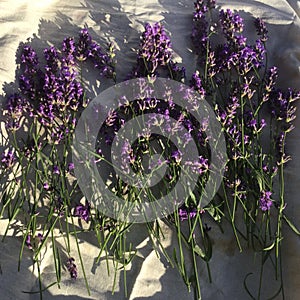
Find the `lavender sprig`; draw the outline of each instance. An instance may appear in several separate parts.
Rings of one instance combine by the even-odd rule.
[[[268,32],[265,22],[259,18],[255,19],[254,23],[257,33],[257,38],[254,44],[249,44],[247,37],[243,35],[245,25],[243,20],[239,14],[229,9],[215,9],[215,5],[209,5],[210,1],[198,0],[195,4],[195,11],[193,19],[193,28],[191,36],[195,52],[198,56],[198,66],[191,80],[191,86],[214,105],[217,118],[222,125],[227,142],[229,160],[225,174],[223,188],[222,202],[227,208],[227,217],[232,226],[238,246],[242,251],[242,246],[236,225],[236,211],[240,204],[245,214],[245,233],[240,229],[241,235],[257,239],[263,250],[271,240],[276,245],[275,258],[278,273],[279,249],[281,241],[281,231],[283,212],[285,207],[283,167],[291,158],[286,149],[287,134],[294,128],[293,121],[295,117],[296,108],[293,103],[299,96],[299,92],[289,89],[285,91],[278,88],[278,71],[276,67],[268,68],[266,43],[269,39]],[[267,229],[272,212],[278,215],[275,227]],[[274,185],[279,174],[278,187]],[[261,280],[258,294],[261,292]],[[219,20],[213,18],[218,14]],[[267,135],[269,144],[265,143]],[[216,43],[218,37],[221,44]],[[215,211],[212,217],[216,218]]]
[[[182,81],[185,76],[185,67],[180,68],[172,59],[173,54],[172,45],[170,39],[166,33],[164,26],[160,23],[156,23],[152,25],[146,22],[144,32],[142,33],[140,45],[139,50],[137,56],[137,61],[136,65],[133,69],[129,75],[130,78],[159,76],[159,71],[165,71],[168,76],[175,80]]]

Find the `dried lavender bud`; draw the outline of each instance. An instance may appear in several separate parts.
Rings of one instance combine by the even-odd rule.
[[[75,263],[75,259],[72,257],[70,257],[67,262],[67,268],[70,274],[71,278],[76,279],[77,279],[78,275],[78,272],[77,267]]]
[[[64,55],[63,60],[69,64],[73,64],[75,63],[75,59],[74,55],[76,54],[76,50],[75,41],[73,37],[68,37],[63,40],[62,47],[62,51]]]
[[[206,19],[206,14],[209,10],[209,6],[205,4],[203,0],[199,0],[194,3],[194,5],[195,9],[193,21],[193,25],[191,37],[195,49],[195,53],[200,56],[205,55],[206,51],[208,36],[208,23]]]
[[[265,22],[260,18],[256,18],[254,23],[257,31],[257,33],[260,37],[260,39],[262,42],[266,42],[268,39],[268,31]]]
[[[190,81],[190,86],[194,88],[197,92],[204,97],[206,93],[206,92],[202,84],[202,82],[199,72],[200,71],[196,71],[192,76],[191,83]]]
[[[77,44],[76,54],[76,58],[80,61],[85,61],[88,57],[90,52],[90,48],[92,41],[92,39],[87,29],[82,29],[80,32],[79,36],[79,40]]]
[[[44,55],[46,62],[45,70],[47,72],[55,74],[57,72],[59,65],[59,55],[57,49],[53,46],[49,47],[51,48],[46,48],[44,51]]]

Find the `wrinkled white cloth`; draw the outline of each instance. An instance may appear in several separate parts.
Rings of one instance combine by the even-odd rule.
[[[170,34],[177,61],[183,64],[187,70],[187,77],[190,77],[195,67],[195,58],[190,48],[190,35],[192,23],[193,1],[189,0],[102,0],[74,0],[70,1],[46,0],[1,0],[0,5],[0,85],[7,89],[6,83],[15,81],[15,56],[19,43],[31,38],[34,47],[41,49],[51,44],[58,45],[65,36],[76,36],[82,26],[88,26],[93,37],[99,41],[114,41],[118,47],[117,56],[117,79],[120,83],[125,78],[136,58],[135,50],[139,45],[139,37],[145,22],[162,21]],[[224,0],[217,3],[223,7],[234,9],[250,24],[254,17],[261,17],[267,22],[270,39],[268,43],[269,63],[278,65],[281,85],[300,88],[300,1],[292,0],[248,0],[242,1]],[[142,226],[136,226],[132,239],[139,249],[137,256],[126,272],[128,289],[128,298],[133,300],[152,299],[193,299],[193,294],[188,292],[177,270],[168,266],[163,256],[158,257],[146,237]],[[250,250],[238,253],[231,232],[222,235],[216,228],[213,235],[215,249],[211,263],[211,269],[213,282],[209,284],[205,264],[200,264],[200,279],[203,299],[249,299],[243,287],[243,278],[248,273],[256,271],[257,265]],[[76,281],[70,279],[67,271],[62,274],[61,288],[53,286],[44,292],[44,299],[95,299],[99,300],[126,299],[123,287],[124,271],[117,275],[116,292],[112,295],[113,272],[109,277],[106,270],[106,261],[101,261],[100,265],[94,264],[98,251],[91,234],[81,234],[80,245],[86,272],[92,295],[87,294],[84,280],[81,275]],[[36,270],[32,271],[29,250],[25,251],[20,273],[17,269],[21,241],[11,229],[4,242],[0,242],[0,299],[39,299],[39,294],[23,293],[36,291],[38,287]],[[288,206],[286,208],[287,213],[296,224],[300,224],[300,210],[298,188],[300,180],[300,117],[295,122],[296,128],[290,136],[288,142],[288,150],[294,159],[286,169],[287,186],[286,190]],[[300,242],[299,237],[286,230],[283,251],[285,289],[286,299],[299,300],[300,288],[299,284],[300,276]],[[55,272],[51,262],[52,249],[48,249],[43,261],[41,272],[44,287],[55,281]],[[264,300],[274,294],[276,285],[272,274],[271,266],[267,266],[265,277],[270,282],[265,282]],[[174,233],[165,227],[166,240],[163,242],[172,256],[172,246],[176,244]],[[95,95],[103,89],[100,83],[90,78],[94,89],[90,92]],[[8,220],[0,220],[0,239],[4,232]],[[254,27],[249,26],[246,34],[254,38]],[[249,279],[251,289],[251,275]]]

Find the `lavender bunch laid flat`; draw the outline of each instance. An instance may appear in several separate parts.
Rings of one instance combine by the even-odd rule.
[[[95,261],[113,259],[115,277],[121,268],[124,273],[124,291],[127,296],[126,273],[138,250],[128,237],[134,228],[133,223],[100,211],[93,198],[101,197],[95,193],[89,198],[79,181],[78,164],[91,166],[97,170],[107,189],[127,205],[140,204],[145,198],[149,199],[149,206],[168,194],[172,195],[175,209],[158,220],[149,220],[145,217],[145,229],[154,249],[160,251],[171,266],[176,266],[189,291],[194,290],[196,299],[201,299],[200,274],[201,262],[206,266],[209,280],[214,280],[210,270],[214,247],[214,234],[229,224],[238,250],[251,249],[261,257],[261,268],[257,278],[255,295],[248,287],[249,273],[241,282],[252,299],[260,299],[263,289],[263,272],[266,262],[271,262],[279,288],[278,294],[284,295],[281,249],[283,242],[283,224],[287,223],[295,232],[300,234],[285,213],[286,202],[284,168],[291,159],[287,149],[287,136],[293,129],[296,109],[293,102],[300,97],[300,92],[289,89],[281,90],[278,84],[279,71],[276,66],[267,66],[267,43],[269,39],[267,27],[262,18],[253,20],[257,38],[253,42],[244,34],[245,22],[238,13],[218,8],[214,0],[199,0],[194,3],[193,24],[191,30],[191,48],[195,56],[196,66],[190,79],[186,77],[185,67],[175,62],[171,40],[163,23],[145,24],[136,53],[136,60],[123,85],[143,92],[135,99],[126,99],[125,90],[118,106],[109,108],[98,132],[94,148],[86,160],[72,161],[73,140],[81,118],[89,106],[95,117],[86,124],[99,123],[101,113],[105,111],[104,105],[96,106],[86,95],[87,86],[83,76],[82,68],[94,68],[101,82],[108,81],[118,91],[114,45],[110,44],[104,47],[93,39],[87,28],[81,30],[78,37],[65,37],[60,48],[52,46],[44,49],[43,57],[39,57],[30,42],[20,45],[20,52],[17,57],[16,86],[13,92],[5,95],[6,102],[3,109],[8,137],[8,143],[1,156],[1,185],[0,216],[9,220],[7,232],[15,220],[21,220],[22,245],[19,256],[21,261],[25,247],[32,252],[33,263],[40,270],[44,250],[51,243],[57,285],[60,286],[65,273],[76,285],[76,279],[83,277],[89,294],[90,290],[79,245],[78,234],[93,233],[99,253]],[[219,143],[223,135],[225,143],[225,154],[217,153],[224,166],[220,185],[216,186],[208,202],[203,201],[210,178],[218,176],[213,152],[223,146]],[[134,118],[145,121],[128,130],[140,129],[133,141],[117,134]],[[176,244],[170,256],[163,244],[164,237],[162,223],[175,233]],[[167,78],[179,87],[176,93],[167,85],[163,87],[162,98],[157,97],[154,88],[161,78]],[[206,100],[220,131],[210,130],[212,116],[203,104]],[[179,181],[185,194],[171,194]],[[42,276],[39,272],[39,294],[43,297]],[[91,128],[83,125],[86,136],[92,136]],[[189,185],[191,177],[197,179],[193,189]],[[185,105],[180,106],[175,98],[179,96]],[[75,239],[76,249],[71,248],[71,239]],[[116,99],[107,97],[107,105]],[[63,246],[56,241],[60,237],[64,242]],[[199,112],[202,117],[200,122],[195,115]],[[186,153],[187,149],[195,149],[194,153]],[[117,155],[113,153],[116,149],[121,151]],[[117,285],[114,277],[113,291]],[[192,143],[196,148],[189,148]],[[136,85],[131,86],[132,79]]]

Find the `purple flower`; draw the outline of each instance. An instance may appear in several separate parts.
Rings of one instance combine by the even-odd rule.
[[[257,31],[257,33],[260,37],[260,39],[262,42],[266,42],[268,39],[268,31],[264,21],[260,18],[256,18],[254,23]]]
[[[260,126],[260,130],[266,126],[267,124],[265,120],[266,119],[261,119]]]
[[[43,240],[43,235],[40,233],[38,233],[36,237],[37,238],[33,238],[29,233],[27,236],[25,241],[25,245],[29,248],[27,249],[33,249],[33,245],[35,247],[37,247],[37,243],[41,243]]]
[[[257,123],[256,119],[251,119],[249,122],[249,126],[253,128],[256,128]]]
[[[197,209],[196,208],[192,208],[189,212],[189,215],[191,219],[195,218],[197,215]]]
[[[185,67],[179,67],[177,63],[175,63],[171,60],[170,59],[169,66],[171,70],[171,77],[173,80],[181,82],[186,76],[186,71]]]
[[[293,125],[291,123],[296,117],[295,113],[296,111],[296,107],[291,103],[300,96],[299,95],[298,93],[293,91],[290,89],[286,92],[284,92],[278,89],[279,90],[273,90],[270,94],[269,99],[269,103],[272,115],[276,118],[277,121],[280,121],[284,128],[284,131],[288,132],[289,131],[293,129]]]
[[[37,237],[39,241],[40,244],[43,240],[43,235],[40,233],[38,233]]]
[[[237,60],[233,63],[238,66],[239,71],[241,75],[244,75],[250,72],[253,68],[253,67],[258,68],[262,66],[263,66],[264,55],[265,53],[265,49],[263,45],[257,41],[257,43],[254,49],[250,46],[246,46],[239,51],[237,59]]]
[[[31,239],[31,235],[29,234],[28,234],[25,241],[25,245],[30,249],[32,249]]]
[[[116,111],[112,109],[110,109],[108,113],[108,115],[106,119],[105,120],[105,124],[110,127],[111,126],[113,126],[118,119],[118,116]]]
[[[46,190],[49,190],[50,188],[49,184],[46,182],[43,184],[43,188]]]
[[[194,88],[196,91],[200,93],[200,95],[204,97],[206,93],[206,92],[202,84],[202,81],[200,77],[199,71],[196,71],[192,76],[191,83],[190,81],[190,86]]]
[[[5,152],[2,153],[2,157],[1,159],[2,165],[5,169],[9,169],[12,168],[13,165],[16,160],[16,158],[12,149],[9,149],[6,154]]]
[[[24,111],[29,110],[29,103],[25,98],[20,95],[15,93],[15,94],[10,95],[7,100],[6,107],[8,114],[9,119],[6,126],[9,129],[11,129],[11,122],[15,122],[19,123],[21,117],[24,113]]]
[[[63,40],[62,49],[62,51],[64,54],[65,55],[63,60],[69,63],[75,64],[74,63],[74,56],[76,52],[76,50],[75,41],[73,37],[68,37]]]
[[[76,55],[78,60],[81,61],[83,61],[87,59],[89,54],[89,49],[91,45],[92,39],[87,29],[86,28],[81,30],[79,36],[79,40],[77,44],[77,51]]]
[[[47,64],[45,67],[44,80],[42,90],[43,97],[36,110],[39,120],[46,128],[49,128],[50,134],[57,144],[63,139],[63,134],[57,131],[65,131],[64,125],[62,124],[53,128],[53,120],[56,118],[61,118],[62,112],[69,111],[77,111],[79,107],[83,105],[83,88],[77,79],[78,73],[75,64],[74,56],[76,50],[74,38],[65,38],[63,44],[62,55],[59,57],[57,50],[53,47],[44,50],[44,54]],[[67,123],[70,115],[63,113],[66,118],[65,123]]]
[[[17,64],[18,62],[20,65],[21,70],[24,75],[33,75],[37,72],[38,64],[39,63],[37,55],[35,51],[31,46],[27,45],[24,45],[22,49],[20,60],[17,60]]]
[[[205,0],[207,1],[201,0],[196,0],[198,1],[194,2],[194,10],[195,8],[194,16],[194,20],[198,20],[204,18],[206,13],[210,10],[212,10],[216,5],[216,1],[214,0]]]
[[[259,201],[259,203],[261,210],[265,212],[266,211],[270,210],[270,209],[272,205],[272,200],[270,198],[272,194],[272,192],[268,191],[262,191],[262,193],[261,197]]]
[[[100,75],[109,78],[113,78],[115,70],[114,64],[115,65],[114,59],[113,59],[115,55],[114,53],[115,49],[111,43],[108,48],[108,52],[103,51],[102,47],[97,43],[93,41],[90,45],[88,52],[88,56],[90,60],[94,63],[95,68],[99,69],[100,71]]]
[[[24,95],[28,97],[28,99],[34,100],[35,96],[35,83],[33,78],[31,75],[27,75],[21,74],[19,77],[19,87],[21,91],[23,94]]]
[[[26,44],[21,50],[21,56],[19,60],[18,58],[16,62],[20,64],[18,76],[19,89],[25,97],[30,100],[34,100],[38,94],[39,86],[41,78],[41,72],[38,65],[38,58],[36,53],[32,47]]]
[[[273,67],[269,69],[268,74],[266,80],[265,88],[265,92],[263,98],[263,102],[265,102],[269,100],[270,96],[270,92],[274,91],[276,82],[278,77],[278,74],[277,67]]]
[[[188,213],[186,209],[181,208],[178,210],[178,214],[181,222],[182,221],[188,220]]]
[[[70,274],[71,278],[76,279],[77,279],[78,275],[77,267],[75,263],[75,259],[72,257],[70,257],[67,262],[67,268]]]
[[[60,170],[58,166],[56,164],[53,168],[53,174],[55,174],[59,175],[60,174]]]
[[[234,36],[235,43],[238,49],[239,47],[239,49],[245,47],[246,45],[247,38],[242,35],[237,35],[239,36]]]
[[[52,124],[55,118],[54,112],[54,108],[52,104],[44,103],[40,103],[39,107],[37,108],[36,112],[39,117],[40,122],[46,127],[52,127]]]
[[[180,208],[179,207],[178,214],[181,222],[182,221],[188,220],[188,218],[193,219],[197,217],[198,212],[197,208],[193,207],[192,208],[188,208],[185,206],[184,206]],[[200,213],[201,213],[205,212],[201,210]]]
[[[266,49],[264,43],[260,40],[256,40],[255,47],[254,45],[254,50],[256,53],[256,60],[254,61],[254,65],[257,69],[258,68],[264,65],[263,64],[265,57]]]
[[[61,143],[66,137],[69,133],[70,131],[68,126],[62,124],[57,127],[52,128],[51,137],[52,142],[57,145]]]
[[[235,119],[237,112],[237,111],[240,106],[239,99],[234,95],[232,95],[228,101],[228,104],[226,108],[227,112],[227,123],[230,124],[232,123],[234,117]]]
[[[229,70],[232,68],[233,64],[232,62],[236,60],[233,58],[237,55],[235,52],[234,54],[227,43],[226,44],[217,46],[215,53],[216,59],[216,66],[218,70],[218,72]]]
[[[219,15],[221,24],[222,30],[225,36],[228,40],[230,42],[234,42],[234,37],[235,37],[237,33],[239,33],[243,32],[244,24],[243,19],[237,14],[235,14],[229,9],[225,10],[221,10]]]
[[[175,150],[177,151],[174,151],[171,155],[172,158],[176,164],[180,164],[182,158],[182,154],[179,150]]]
[[[195,50],[195,53],[200,56],[205,55],[206,51],[208,36],[208,23],[206,19],[206,13],[207,13],[209,9],[209,5],[205,4],[203,0],[199,0],[194,3],[195,9],[193,21],[193,25],[191,37]],[[211,4],[211,8],[213,8],[213,4]]]
[[[75,166],[74,168],[74,162],[73,164],[72,162],[68,164],[68,168],[67,169],[69,172],[73,170],[74,170]]]
[[[75,207],[74,215],[80,218],[86,222],[88,222],[89,217],[90,213],[90,206],[88,202],[87,201],[85,205],[80,204]]]
[[[195,2],[194,5],[195,12],[194,13],[194,20],[199,20],[203,18],[205,18],[205,14],[207,13],[208,9],[207,4],[206,6],[203,0],[199,0]]]
[[[162,24],[160,23],[156,23],[152,25],[146,22],[145,26],[145,30],[142,34],[140,46],[138,53],[137,61],[137,65],[131,73],[131,77],[138,77],[150,75],[152,76],[157,75],[157,69],[160,67],[166,67],[170,63],[173,52],[171,48],[171,43],[169,37],[168,37]]]
[[[201,175],[207,172],[209,168],[209,166],[208,159],[204,158],[203,156],[199,156],[198,160],[196,161],[188,161],[184,163],[189,166],[190,166],[191,170],[196,173],[200,175]]]
[[[57,49],[53,46],[49,47],[51,48],[46,48],[44,51],[44,56],[47,64],[46,64],[45,68],[47,72],[55,73],[58,69],[59,61],[59,57]]]

